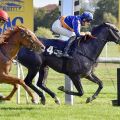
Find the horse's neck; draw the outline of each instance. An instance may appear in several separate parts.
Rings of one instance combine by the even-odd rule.
[[[82,44],[82,46],[80,46],[81,50],[85,55],[94,60],[96,60],[102,51],[107,41],[106,42],[106,38],[102,37],[99,37],[100,35],[96,38],[98,39],[91,39],[91,42],[90,39],[87,43],[86,41],[86,44]]]
[[[20,44],[18,39],[17,38],[19,37],[15,36],[18,34],[13,35],[11,38],[9,38],[8,42],[2,45],[1,44],[1,49],[3,52],[3,53],[5,56],[11,58],[9,59],[14,59],[14,58],[18,52],[20,48]]]

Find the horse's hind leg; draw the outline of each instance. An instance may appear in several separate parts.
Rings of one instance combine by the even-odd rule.
[[[0,82],[3,83],[15,85],[13,84],[19,84],[23,86],[23,87],[28,93],[32,98],[32,102],[36,101],[35,100],[35,99],[29,88],[24,82],[24,81],[15,77],[9,76],[11,75],[4,74],[0,74]],[[14,87],[13,90],[10,94],[11,96],[9,96],[9,99],[11,99],[12,95],[13,96],[15,92],[14,90],[16,90]]]
[[[92,73],[93,74],[91,74],[88,76],[86,78],[91,81],[98,84],[99,86],[95,93],[94,92],[93,96],[89,97],[86,101],[86,103],[88,103],[95,99],[96,99],[96,98],[100,92],[103,87],[103,83],[102,82],[97,76]]]
[[[78,92],[78,96],[82,96],[84,94],[83,89],[80,78],[80,75],[74,75],[69,77],[71,78],[71,79],[74,85]]]
[[[46,72],[47,72],[49,71],[45,71],[45,67],[41,67],[39,71],[39,78],[37,84],[38,88],[39,87],[46,92],[53,98],[55,99],[55,103],[60,104],[60,102],[58,98],[55,93],[50,90],[50,89],[46,87],[44,79],[45,77]]]
[[[78,96],[82,96],[83,94],[83,90],[82,85],[80,80],[80,76],[78,75],[69,75],[69,76],[71,79],[74,85],[78,92],[76,92],[65,90],[66,89],[62,86],[58,88],[60,90],[66,93],[66,94]]]
[[[28,69],[28,73],[24,81],[25,81],[26,85],[27,85],[39,95],[40,98],[41,96],[41,102],[44,106],[45,104],[45,98],[42,92],[36,87],[32,84],[32,81],[36,74],[37,74],[38,70],[39,69]]]
[[[9,95],[7,96],[2,96],[0,99],[1,100],[11,100],[11,99],[17,90],[18,88],[18,84],[13,84],[13,89]]]

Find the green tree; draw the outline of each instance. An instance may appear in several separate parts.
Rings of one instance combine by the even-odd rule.
[[[108,22],[113,23],[117,25],[117,19],[115,18],[116,17],[111,14],[112,13],[107,13],[105,12],[103,16],[103,20],[104,22]]]
[[[105,19],[103,18],[106,16],[103,16],[107,13],[111,13],[111,16],[114,16],[117,20],[118,16],[118,0],[99,0],[97,4],[97,7],[94,14],[94,20],[95,18],[94,24],[102,24],[100,23],[104,22]],[[113,20],[112,22],[114,22]]]
[[[38,30],[37,29],[37,27],[45,27],[50,29],[53,22],[57,19],[59,15],[59,11],[58,6],[56,9],[50,12],[46,12],[44,9],[40,9],[39,7],[39,9],[35,9],[34,12],[34,31]]]
[[[38,26],[42,26],[42,23],[41,22],[44,17],[46,13],[45,11],[39,8],[35,8],[34,11],[34,31],[36,31]]]
[[[42,27],[38,27],[36,31],[35,32],[36,36],[48,38],[53,38],[54,37],[51,31],[47,28]]]
[[[59,16],[59,9],[57,7],[56,9],[50,12],[45,14],[45,15],[41,21],[42,25],[43,26],[50,29],[52,24]]]

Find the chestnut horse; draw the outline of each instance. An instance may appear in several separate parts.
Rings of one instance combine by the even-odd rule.
[[[28,87],[24,82],[22,79],[18,79],[17,77],[13,77],[13,76],[7,74],[10,72],[12,63],[14,58],[15,58],[18,52],[22,45],[23,46],[29,48],[35,51],[42,52],[44,51],[44,46],[37,38],[34,33],[27,29],[27,28],[21,26],[17,26],[13,28],[13,30],[8,29],[7,31],[0,36],[0,83],[4,83],[13,85],[13,89],[9,95],[8,96],[4,96],[0,97],[0,100],[10,100],[16,91],[18,87],[18,84],[22,86],[28,93],[32,98],[32,102],[35,102],[35,99],[33,95]]]

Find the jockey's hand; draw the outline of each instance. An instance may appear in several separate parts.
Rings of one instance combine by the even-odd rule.
[[[85,35],[91,35],[91,32],[85,32]]]
[[[95,39],[96,37],[90,34],[85,34],[84,39],[85,40],[91,39]]]

